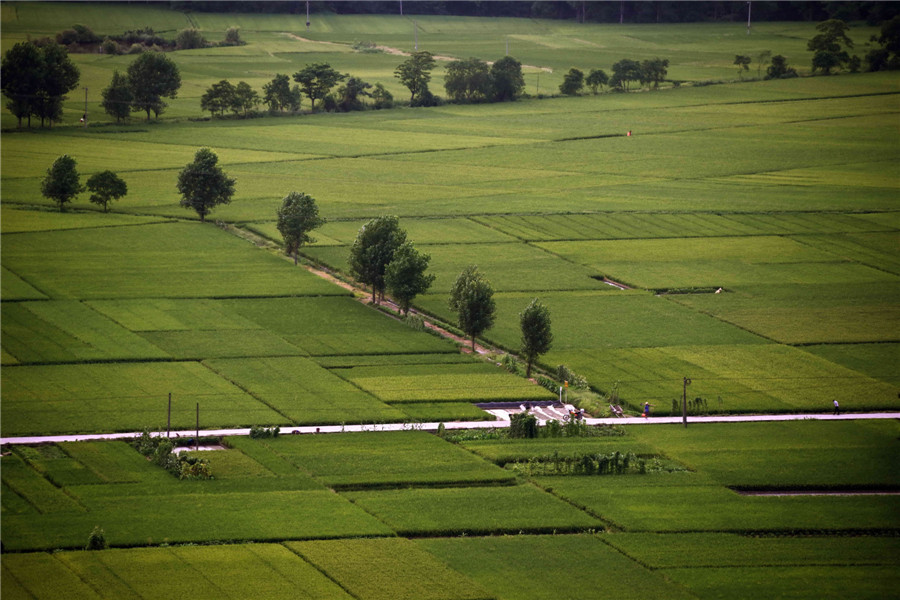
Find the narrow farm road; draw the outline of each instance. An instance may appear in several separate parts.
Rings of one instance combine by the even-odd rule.
[[[727,423],[793,421],[803,420],[832,421],[887,419],[900,419],[900,412],[878,412],[880,413],[818,414],[738,415],[688,417],[688,425],[707,423]],[[281,435],[304,434],[323,434],[365,432],[411,431],[437,431],[441,422],[423,423],[402,423],[282,427]],[[138,436],[142,432],[122,432],[102,434],[77,434],[12,437],[0,438],[0,445],[13,445],[101,440],[130,439]],[[589,425],[649,425],[682,424],[682,417],[663,417],[657,418],[625,417],[621,418],[589,418],[584,421]],[[509,420],[445,422],[444,429],[484,429],[509,427]],[[247,436],[250,432],[249,428],[200,430],[199,437]],[[170,436],[176,438],[195,438],[197,430],[170,431]],[[164,436],[166,431],[152,432]]]

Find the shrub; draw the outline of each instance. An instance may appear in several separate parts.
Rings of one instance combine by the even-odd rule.
[[[119,54],[119,47],[117,43],[109,38],[105,38],[100,48],[103,54],[114,55]]]
[[[393,95],[380,83],[375,83],[371,96],[374,102],[374,108],[379,109],[387,109],[393,107]]]
[[[568,381],[570,386],[574,388],[583,390],[589,387],[587,380],[583,377],[570,370],[566,365],[558,365],[557,370],[557,378],[561,381]]]
[[[249,436],[254,439],[271,438],[277,438],[280,434],[280,427],[276,426],[268,428],[260,426],[251,426]]]
[[[141,44],[137,43],[133,43],[130,47],[127,53],[128,54],[130,55],[135,54],[140,54],[144,51],[144,47]]]
[[[408,313],[407,314],[404,319],[404,323],[409,327],[417,331],[423,331],[425,328],[425,323],[424,319],[421,315]]]
[[[94,527],[90,534],[84,550],[102,550],[108,548],[108,543],[106,539],[104,530],[99,525]]]
[[[543,376],[538,376],[537,379],[538,384],[545,388],[553,393],[557,393],[559,385],[556,381]]]
[[[229,46],[236,46],[245,44],[240,38],[239,27],[233,26],[227,29],[225,34],[225,38],[223,44]]]
[[[175,38],[175,42],[176,48],[180,50],[202,48],[206,46],[206,41],[198,29],[194,28],[186,28],[178,33]]]
[[[509,431],[509,438],[528,438],[526,439],[536,438],[538,434],[537,420],[535,416],[527,412],[523,412],[511,415],[511,421]]]

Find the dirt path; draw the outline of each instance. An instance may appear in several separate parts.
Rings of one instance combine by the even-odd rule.
[[[319,41],[306,38],[287,32],[282,34],[294,40],[310,43],[327,45],[346,48],[347,44],[338,43],[326,41]],[[373,48],[387,54],[406,57],[411,55],[411,53],[392,47],[376,44]],[[439,61],[448,62],[459,60],[455,57],[442,55],[433,55],[434,59]],[[552,68],[546,67],[540,67],[522,64],[523,68],[539,70],[549,73],[553,72]],[[486,61],[488,65],[492,65],[494,61]]]

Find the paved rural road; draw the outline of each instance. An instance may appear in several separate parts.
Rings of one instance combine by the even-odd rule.
[[[832,421],[882,419],[900,419],[900,412],[887,412],[883,413],[850,413],[838,415],[829,414],[749,415],[688,417],[688,424],[711,423],[758,422],[810,420]],[[426,423],[400,424],[379,424],[281,427],[281,435],[327,433],[344,433],[370,431],[437,431],[439,422]],[[10,437],[0,438],[0,444],[31,444],[96,440],[129,439],[138,436],[141,432],[126,432],[124,433],[55,435],[47,436]],[[647,419],[631,416],[623,418],[584,419],[588,425],[633,425],[682,424],[682,417],[651,417]],[[450,422],[443,423],[446,429],[500,428],[509,426],[509,421],[492,421]],[[205,437],[238,436],[249,435],[249,428],[242,429],[226,429],[200,430],[199,435]],[[197,434],[196,430],[171,431],[171,437],[192,438]],[[155,433],[165,435],[165,431]]]

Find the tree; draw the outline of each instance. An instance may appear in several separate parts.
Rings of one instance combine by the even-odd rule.
[[[537,357],[549,351],[552,344],[551,322],[549,310],[535,297],[520,315],[520,326],[522,334],[521,343],[521,352],[526,361],[526,377],[530,377],[531,369]]]
[[[761,71],[762,67],[770,60],[771,56],[771,50],[763,50],[757,55],[757,59],[758,79],[762,78]]]
[[[521,62],[510,56],[506,56],[494,62],[490,69],[490,75],[492,90],[492,94],[494,102],[512,101],[519,97],[523,93],[525,86]]]
[[[337,90],[337,108],[343,112],[346,112],[364,109],[364,104],[359,96],[372,96],[367,90],[372,88],[372,85],[356,77],[349,77],[344,85],[339,86]]]
[[[584,73],[580,70],[573,67],[564,75],[563,81],[559,86],[560,92],[567,95],[576,95],[584,88]]]
[[[385,273],[387,266],[393,258],[396,250],[406,242],[406,231],[399,227],[398,217],[394,216],[381,216],[367,222],[360,230],[350,250],[349,262],[351,273],[357,280],[372,287],[372,303],[377,303],[377,292],[383,298],[385,286]]]
[[[431,71],[436,64],[432,54],[426,51],[413,52],[409,58],[398,66],[395,70],[395,76],[411,91],[410,106],[420,106],[424,100],[430,97],[430,93],[428,89],[428,83],[431,78]]]
[[[40,117],[42,126],[48,119],[50,125],[62,117],[62,103],[66,94],[78,85],[79,70],[69,58],[66,48],[52,41],[43,41],[39,44],[30,41],[16,44],[4,56],[2,63],[2,82],[0,88],[8,100],[6,107],[17,117],[20,128],[22,119],[27,117],[29,128],[31,115]]]
[[[877,42],[881,47],[869,51],[866,56],[869,71],[888,70],[900,69],[900,14],[883,23],[878,37],[872,36],[871,41]]]
[[[425,274],[430,260],[430,256],[415,249],[411,242],[406,242],[396,250],[392,259],[385,271],[385,286],[396,301],[403,314],[408,314],[409,308],[415,297],[426,292],[435,279],[434,274]]]
[[[205,217],[217,205],[230,203],[234,190],[235,180],[227,177],[217,164],[218,160],[217,155],[207,148],[202,148],[196,152],[193,162],[188,164],[179,174],[177,182],[177,188],[182,195],[181,206],[195,210],[200,217],[201,222],[205,221]]]
[[[2,75],[0,79],[0,88],[7,99],[6,107],[18,120],[18,127],[22,127],[22,119],[27,117],[29,129],[32,112],[33,100],[41,88],[42,83],[41,72],[43,61],[40,49],[33,43],[29,41],[15,44],[4,56],[0,68]]]
[[[104,212],[108,212],[108,206],[110,201],[119,199],[127,194],[127,183],[113,172],[108,170],[96,173],[87,180],[87,189],[93,193],[90,197],[90,202],[101,205],[103,208]]]
[[[749,70],[749,65],[752,60],[750,56],[746,55],[736,55],[733,64],[738,66],[737,68],[740,79],[743,79],[743,73]]]
[[[236,26],[232,26],[226,29],[225,38],[223,44],[229,46],[237,46],[245,44],[240,37],[240,28]]]
[[[457,278],[451,291],[449,302],[449,307],[451,311],[458,313],[458,324],[465,334],[471,338],[473,353],[475,350],[475,338],[493,326],[496,305],[493,296],[493,289],[491,285],[478,270],[477,265],[470,265],[463,270]]]
[[[841,68],[850,62],[850,57],[841,45],[852,49],[854,44],[847,34],[849,27],[844,21],[837,19],[831,19],[816,24],[816,30],[820,32],[807,42],[807,49],[814,53],[812,64],[813,74],[821,70],[825,75],[829,75],[834,68]]]
[[[598,94],[598,89],[605,85],[609,82],[609,76],[601,69],[592,69],[586,78],[585,83],[591,90],[594,95]]]
[[[290,79],[288,75],[284,74],[277,74],[273,80],[263,86],[263,103],[267,105],[272,112],[278,110],[282,112],[286,109],[295,112],[300,109],[301,95],[299,86],[290,87]]]
[[[65,204],[69,202],[84,189],[80,182],[79,174],[76,169],[76,161],[68,155],[62,155],[55,160],[51,167],[47,170],[47,174],[41,185],[41,192],[43,196],[54,201],[61,212],[65,212]]]
[[[230,108],[234,114],[239,114],[246,115],[253,111],[259,104],[260,100],[256,91],[254,91],[248,83],[242,81],[235,85],[233,99]]]
[[[641,70],[640,64],[636,61],[629,59],[623,59],[613,64],[613,75],[609,82],[611,86],[627,92],[629,88],[629,83],[633,81],[641,81],[643,74]]]
[[[294,81],[298,83],[302,92],[311,99],[311,111],[315,111],[315,100],[324,98],[335,85],[349,76],[340,73],[334,69],[327,63],[316,63],[314,64],[307,64],[304,68],[293,75]]]
[[[641,62],[641,81],[648,84],[652,83],[654,88],[658,88],[660,83],[665,80],[669,63],[668,59],[655,58],[647,60]]]
[[[491,93],[491,81],[489,69],[487,63],[477,58],[468,58],[470,59],[452,61],[446,65],[446,73],[444,79],[444,86],[449,98],[457,102],[470,102],[487,100]]]
[[[319,217],[317,204],[313,198],[307,194],[292,191],[283,199],[281,207],[277,209],[277,229],[282,234],[285,245],[285,253],[294,258],[294,265],[298,263],[298,250],[303,244],[315,242],[309,233],[325,223],[326,219]]]
[[[226,80],[223,80],[210,86],[201,98],[201,109],[210,111],[213,114],[219,113],[220,116],[224,116],[225,110],[231,108],[235,101],[235,89],[233,85]]]
[[[117,124],[123,119],[128,119],[130,115],[131,105],[133,98],[127,77],[121,74],[116,70],[108,87],[102,91],[102,100],[101,104],[107,114],[116,118]]]
[[[137,111],[145,110],[149,122],[151,110],[157,119],[167,105],[161,98],[174,98],[181,84],[180,74],[178,68],[174,62],[164,54],[160,52],[146,52],[139,55],[129,66],[127,70],[127,77],[132,93],[132,110]]]

